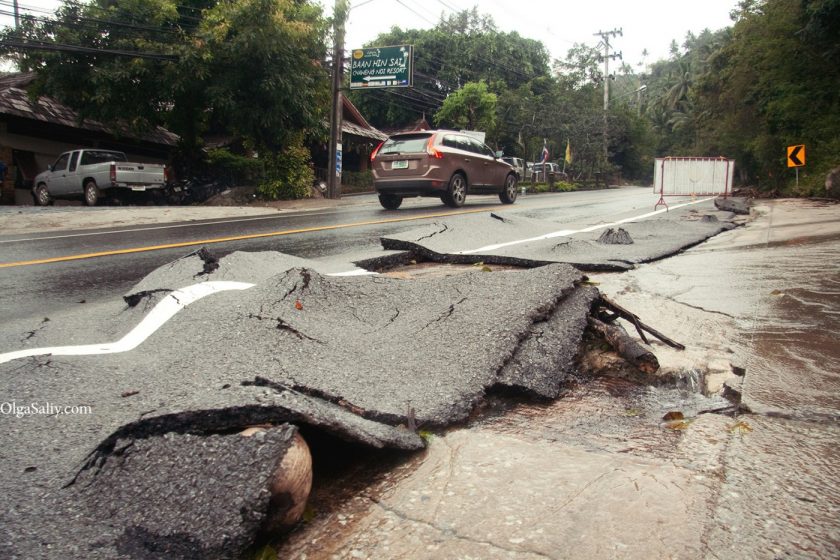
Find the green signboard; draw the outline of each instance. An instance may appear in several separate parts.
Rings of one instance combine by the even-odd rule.
[[[397,46],[366,48],[353,50],[351,56],[351,68],[350,89],[394,87],[411,87],[413,83],[413,47],[407,45]]]

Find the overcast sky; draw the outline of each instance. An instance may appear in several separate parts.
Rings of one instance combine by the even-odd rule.
[[[351,0],[351,10],[346,33],[346,49],[358,48],[394,26],[404,28],[431,28],[442,15],[478,6],[479,12],[491,15],[499,30],[506,32],[516,31],[522,36],[542,41],[552,56],[562,58],[575,42],[595,46],[600,40],[594,33],[622,28],[623,34],[610,40],[615,51],[623,53],[624,60],[638,71],[644,48],[650,53],[647,63],[667,57],[670,43],[674,38],[681,45],[688,30],[697,33],[706,28],[716,30],[731,25],[729,13],[738,4],[736,0],[459,0]],[[19,0],[20,9],[33,8],[33,15],[45,15],[42,10],[55,10],[60,4],[60,0]],[[327,15],[332,13],[335,0],[320,0]],[[11,0],[0,0],[0,12],[10,11]],[[12,17],[0,15],[0,26],[12,25]]]
[[[623,53],[624,61],[634,67],[642,61],[642,51],[646,49],[650,54],[646,63],[668,57],[670,43],[674,38],[681,45],[688,30],[697,33],[707,28],[713,31],[732,25],[729,14],[737,5],[736,0],[460,0],[353,0],[347,30],[347,48],[357,48],[396,25],[402,28],[431,28],[440,18],[441,14],[447,14],[477,6],[480,13],[491,15],[500,31],[507,32],[517,31],[521,36],[542,41],[554,58],[563,58],[575,42],[594,46],[601,40],[593,34],[621,28],[623,35],[610,39],[615,51]],[[321,0],[326,12],[332,13],[333,0]]]

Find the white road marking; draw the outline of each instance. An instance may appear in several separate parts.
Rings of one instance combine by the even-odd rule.
[[[564,237],[580,233],[584,233],[615,226],[634,221],[645,219],[668,211],[670,209],[666,209],[652,211],[635,217],[627,218],[610,223],[600,224],[577,230],[560,230],[539,236],[486,246],[470,250],[459,251],[455,254],[473,254],[526,243],[560,237]],[[689,202],[678,205],[671,206],[670,210],[704,202],[715,199],[712,197]]]
[[[5,363],[13,360],[27,357],[47,355],[59,356],[111,354],[129,351],[137,347],[177,313],[188,305],[209,295],[228,290],[243,290],[251,288],[255,285],[241,282],[219,281],[213,281],[196,284],[176,290],[170,293],[145,316],[140,323],[120,340],[112,343],[36,348],[27,349],[0,354],[0,363]]]

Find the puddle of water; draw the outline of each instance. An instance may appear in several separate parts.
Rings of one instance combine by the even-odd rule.
[[[731,403],[719,397],[708,398],[695,391],[685,389],[643,386],[622,379],[600,378],[574,386],[558,400],[547,404],[519,403],[510,408],[497,403],[497,409],[476,422],[475,427],[503,434],[571,445],[590,451],[625,453],[653,458],[668,458],[672,455],[683,431],[700,412],[727,407]],[[688,422],[684,424],[663,420],[664,416],[672,412],[680,412]]]

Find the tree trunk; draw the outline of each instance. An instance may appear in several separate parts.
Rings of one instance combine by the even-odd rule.
[[[643,372],[650,374],[655,373],[659,368],[658,358],[629,335],[624,328],[616,324],[608,324],[589,316],[588,321],[591,328],[601,334],[606,340],[623,358]]]

